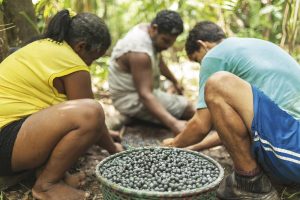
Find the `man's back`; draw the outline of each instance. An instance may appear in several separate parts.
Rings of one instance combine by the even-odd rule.
[[[208,77],[217,71],[228,71],[247,81],[251,84],[259,88],[277,104],[283,109],[298,119],[300,119],[300,66],[292,57],[279,47],[269,42],[262,40],[250,38],[228,38],[209,51],[202,61],[201,78],[201,87],[203,87]]]

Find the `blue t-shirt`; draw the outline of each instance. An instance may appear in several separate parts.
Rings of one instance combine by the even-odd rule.
[[[216,72],[221,71],[226,71],[232,73],[260,89],[262,91],[281,108],[298,120],[300,120],[300,66],[289,54],[273,43],[258,39],[250,38],[227,38],[208,52],[203,59],[201,64],[200,81],[198,105],[198,109],[207,107],[204,98],[204,89],[207,79]]]

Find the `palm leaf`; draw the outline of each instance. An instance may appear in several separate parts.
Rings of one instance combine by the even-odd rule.
[[[38,34],[40,34],[40,32],[35,22],[28,16],[26,12],[22,11],[18,13],[23,16],[29,23],[34,29],[37,33]]]

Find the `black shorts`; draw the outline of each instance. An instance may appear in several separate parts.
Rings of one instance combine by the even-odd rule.
[[[23,123],[26,119],[27,118],[23,118],[21,119],[13,122],[7,125],[0,130],[0,176],[8,176],[16,174],[12,171],[11,164],[12,153],[15,141],[17,137],[19,131]]]

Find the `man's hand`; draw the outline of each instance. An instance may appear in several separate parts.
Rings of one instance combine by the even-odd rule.
[[[166,138],[168,139],[164,139],[163,142],[163,146],[170,147],[174,147],[174,138]]]
[[[198,143],[184,148],[185,149],[194,151],[198,151],[202,150],[198,148]]]
[[[220,145],[222,145],[222,142],[217,132],[218,131],[212,130],[203,140],[196,144],[194,144],[190,146],[186,147],[186,149],[197,151],[201,151],[202,150],[207,149]]]
[[[114,152],[110,152],[110,154],[113,154],[118,153],[124,151],[124,150],[123,146],[119,143],[114,143],[115,147],[115,151]]]
[[[112,138],[114,142],[116,142],[120,143],[121,141],[121,137],[119,132],[117,131],[109,130],[109,133]]]
[[[183,86],[182,85],[178,83],[175,83],[173,84],[176,91],[179,95],[182,95],[184,90]]]
[[[176,120],[176,121],[173,125],[172,123],[172,127],[170,127],[175,136],[177,135],[185,129],[187,122],[188,121],[182,120]]]

